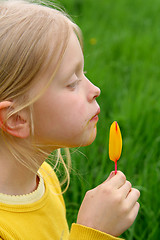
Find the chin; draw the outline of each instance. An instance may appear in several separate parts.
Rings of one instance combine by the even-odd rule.
[[[94,141],[96,137],[97,133],[97,129],[95,126],[94,131],[93,130],[89,137],[87,134],[87,137],[85,139],[84,144],[83,142],[82,146],[86,146],[91,145]]]

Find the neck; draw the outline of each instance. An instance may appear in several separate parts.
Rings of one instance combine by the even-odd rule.
[[[13,155],[8,152],[8,149],[0,147],[0,193],[11,195],[22,195],[30,193],[37,189],[38,183],[37,171],[45,159],[45,158],[39,160],[36,168],[32,171],[17,160],[13,157]],[[25,159],[22,160],[25,161]]]

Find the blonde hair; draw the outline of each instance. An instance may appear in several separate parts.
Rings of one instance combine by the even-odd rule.
[[[59,67],[69,40],[71,29],[75,32],[79,39],[81,46],[82,42],[81,32],[77,25],[61,10],[57,9],[55,5],[51,8],[34,3],[23,1],[0,1],[0,102],[6,100],[13,101],[14,105],[14,110],[10,112],[7,118],[25,108],[27,108],[30,114],[30,118],[32,133],[34,136],[33,103],[37,100],[49,85]],[[1,135],[9,150],[16,159],[33,171],[37,166],[37,158],[39,154],[45,154],[41,147],[34,144],[30,145],[25,139],[23,141],[8,134],[1,129]],[[37,76],[43,70],[44,72],[55,57],[58,57],[55,69],[45,88],[32,99],[28,99],[28,93],[30,90],[38,80]],[[69,185],[69,173],[68,169],[70,165],[70,156],[67,149],[67,155],[69,160],[66,167],[61,154],[60,149],[58,149],[57,156],[57,163],[60,159],[63,164],[67,174],[68,183]],[[49,43],[52,38],[52,49]]]

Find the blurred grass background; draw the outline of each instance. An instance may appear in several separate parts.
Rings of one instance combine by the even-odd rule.
[[[71,176],[71,183],[69,189],[64,195],[67,209],[67,216],[69,224],[76,221],[77,213],[86,191],[95,187],[106,179],[110,172],[114,167],[114,163],[109,160],[108,153],[108,145],[109,127],[114,120],[118,121],[123,137],[123,149],[121,158],[118,163],[118,169],[124,172],[128,180],[141,191],[140,204],[140,210],[137,219],[130,229],[125,232],[122,236],[128,240],[158,240],[160,235],[160,125],[160,0],[101,0],[97,1],[89,0],[59,0],[60,5],[64,6],[66,10],[83,31],[84,41],[85,69],[87,72],[87,77],[95,84],[101,88],[101,95],[97,100],[101,107],[101,112],[98,124],[98,130],[97,137],[94,143],[88,147],[71,150],[73,169]]]

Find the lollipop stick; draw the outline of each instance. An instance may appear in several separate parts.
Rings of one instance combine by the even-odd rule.
[[[115,176],[117,173],[117,159],[115,162]]]

